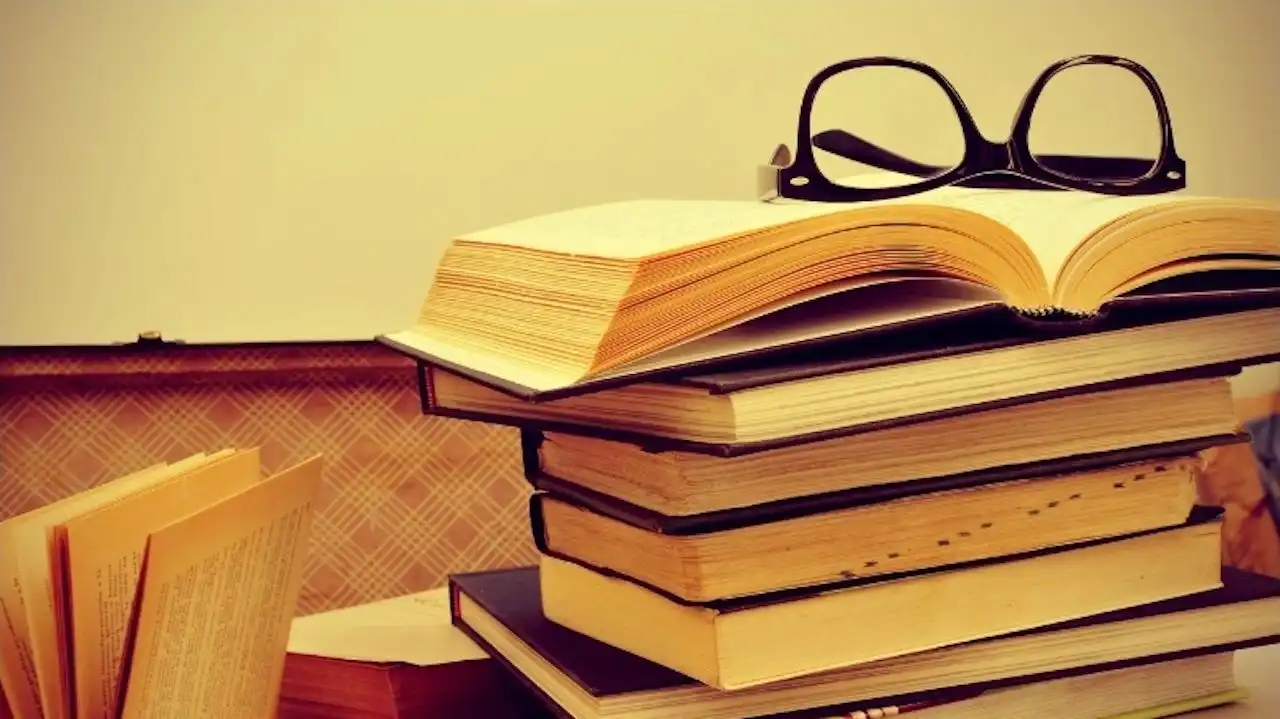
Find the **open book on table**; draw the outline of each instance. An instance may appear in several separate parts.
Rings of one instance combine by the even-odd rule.
[[[0,687],[16,719],[105,719],[162,716],[269,716],[275,710],[291,620],[295,612],[321,468],[318,456],[263,480],[257,450],[226,450],[144,469],[0,523],[0,669]]]
[[[1274,302],[1280,295],[1280,203],[1169,195],[1120,197],[1070,192],[1003,191],[946,187],[909,198],[849,205],[778,202],[645,200],[567,210],[461,236],[448,245],[415,325],[381,339],[402,352],[535,402],[589,391],[591,387],[788,347],[982,312],[1002,312],[1040,321],[1075,320],[1078,327],[1104,326],[1108,311],[1124,305],[1155,322],[1170,303],[1211,308],[1211,299]]]

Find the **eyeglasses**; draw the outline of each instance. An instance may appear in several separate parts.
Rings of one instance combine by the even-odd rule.
[[[897,198],[948,185],[981,188],[1041,190],[1077,190],[1114,195],[1142,195],[1168,192],[1185,188],[1185,162],[1176,154],[1169,112],[1162,92],[1153,75],[1136,61],[1109,55],[1083,55],[1055,62],[1041,73],[1023,99],[1006,142],[994,142],[984,137],[958,92],[940,72],[925,63],[893,57],[872,57],[835,63],[816,74],[805,89],[799,113],[794,161],[785,145],[778,148],[768,166],[762,168],[762,198],[779,197],[818,202],[856,202]],[[1065,71],[1090,65],[1120,75],[1130,96],[1148,111],[1154,104],[1154,122],[1129,137],[1140,136],[1146,145],[1159,143],[1153,157],[1080,155],[1040,152],[1055,133],[1032,130],[1057,124],[1059,140],[1087,125],[1103,131],[1089,136],[1091,145],[1110,137],[1107,123],[1135,113],[1111,112],[1105,103],[1118,101],[1121,93],[1104,82],[1102,102],[1087,107],[1078,102],[1055,112],[1041,107],[1046,89],[1072,85],[1059,79]],[[895,153],[848,129],[850,111],[867,110],[897,138],[914,137],[940,158],[926,162]],[[815,100],[836,94],[840,83],[865,79],[874,74],[884,83],[868,92],[845,94],[854,102],[841,108],[827,126],[813,134]],[[840,177],[831,160],[850,161],[881,171],[876,174]],[[932,111],[901,98],[905,86],[913,86],[932,101]],[[940,141],[943,137],[953,140],[948,154]],[[1143,84],[1135,89],[1132,75]]]

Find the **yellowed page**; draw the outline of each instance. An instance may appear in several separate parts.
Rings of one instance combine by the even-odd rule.
[[[917,196],[916,201],[932,201],[985,215],[1007,226],[1022,238],[1040,265],[1048,287],[1054,290],[1058,278],[1072,253],[1095,231],[1132,212],[1192,198],[1176,194],[1123,197],[1079,192],[994,190],[948,187]]]
[[[17,561],[18,580],[24,600],[25,636],[39,689],[40,706],[45,719],[64,719],[68,716],[66,699],[62,690],[62,648],[59,644],[51,572],[50,529],[70,518],[168,480],[210,460],[209,456],[199,454],[173,464],[138,473],[101,486],[101,492],[97,489],[75,495],[14,520],[10,536]]]
[[[489,656],[452,623],[448,587],[442,587],[422,592],[293,619],[287,648],[289,653],[366,662],[401,662],[418,666],[428,666],[483,659]]]
[[[784,200],[769,202],[725,200],[691,200],[659,199],[628,201],[576,208],[520,220],[457,237],[458,241],[515,246],[542,251],[629,260],[675,251],[709,241],[839,212],[892,205],[931,205],[969,210],[991,218],[1009,227],[1026,240],[1051,282],[1074,246],[1096,229],[1129,212],[1186,198],[1176,194],[1126,197],[1108,196],[1083,192],[990,190],[945,186],[929,192],[884,201],[851,203],[814,203]]]
[[[137,615],[123,679],[122,719],[161,717],[271,717],[277,704],[291,620],[295,612],[322,469],[321,457],[315,457],[153,534],[148,543]]]
[[[39,596],[39,591],[24,590],[20,572],[19,549],[13,534],[18,527],[42,523],[41,518],[61,511],[66,507],[105,501],[163,479],[166,465],[159,464],[110,481],[81,493],[12,518],[0,523],[0,685],[8,700],[11,711],[17,719],[38,719],[43,716],[40,704],[39,691],[28,627],[25,594],[30,591],[32,596]],[[197,455],[189,460],[199,460],[204,455]]]
[[[10,527],[0,523],[0,688],[4,691],[12,713],[19,719],[40,719],[43,715],[40,704],[39,687],[34,665],[26,616],[26,602],[18,568],[18,558]]]
[[[142,558],[149,534],[177,520],[256,484],[261,477],[259,450],[248,448],[118,501],[66,521],[61,527],[65,534],[69,601],[68,626],[73,653],[68,674],[72,680],[74,716],[82,718],[105,719],[113,715],[126,633],[141,570]]]
[[[678,250],[712,240],[755,231],[773,226],[852,209],[860,206],[817,203],[765,203],[753,201],[656,199],[619,202],[572,209],[525,219],[461,236],[460,241],[513,246],[543,251],[624,260],[635,259]]]

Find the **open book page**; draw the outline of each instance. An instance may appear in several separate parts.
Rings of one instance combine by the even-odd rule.
[[[1043,270],[1047,286],[1055,290],[1057,281],[1073,252],[1097,230],[1134,211],[1178,201],[1181,196],[1174,194],[1126,197],[1102,195],[1084,192],[995,190],[948,187],[916,197],[918,201],[930,201],[983,214],[1005,225],[1022,237]]]
[[[135,621],[122,680],[122,718],[163,717],[272,717],[278,700],[291,619],[295,612],[322,470],[321,457],[315,457],[152,534],[147,547]]]
[[[637,200],[577,208],[531,218],[460,236],[458,240],[506,245],[542,251],[621,260],[635,259],[684,249],[701,243],[786,223],[856,208],[832,204],[792,204],[726,200]]]
[[[288,653],[367,662],[399,662],[420,666],[430,666],[488,658],[487,654],[452,623],[448,587],[441,588],[294,619],[289,636]]]
[[[20,719],[38,719],[42,717],[38,685],[26,616],[26,602],[18,568],[18,556],[10,528],[0,523],[0,683],[11,710]]]
[[[197,455],[174,465],[159,464],[119,478],[0,523],[0,681],[12,711],[18,719],[38,718],[42,716],[38,678],[28,616],[28,604],[35,600],[37,611],[42,604],[52,609],[52,590],[48,578],[48,557],[45,529],[64,515],[70,515],[163,480],[184,463],[203,461],[205,455]],[[24,561],[19,539],[22,535],[33,543],[36,556]],[[34,585],[24,582],[22,568],[30,564],[35,572]]]
[[[11,535],[18,555],[18,573],[24,599],[27,637],[37,682],[44,719],[66,719],[69,715],[69,698],[64,687],[66,659],[59,636],[54,573],[63,569],[53,545],[55,528],[66,520],[168,481],[212,459],[208,455],[200,454],[169,465],[132,475],[71,497],[25,516],[30,518],[16,524]]]
[[[1125,197],[1073,191],[1007,190],[978,189],[959,186],[944,186],[927,192],[886,200],[841,205],[845,208],[920,204],[947,207],[970,211],[990,218],[1008,227],[1021,237],[1042,269],[1046,286],[1053,290],[1058,277],[1074,251],[1097,230],[1132,212],[1173,202],[1196,199],[1180,193]],[[917,179],[889,172],[872,172],[841,180],[855,187],[892,187],[911,183]],[[776,198],[770,204],[791,206],[816,204]]]
[[[125,641],[148,535],[168,524],[258,483],[261,474],[258,449],[242,450],[116,502],[66,521],[60,528],[64,539],[69,605],[62,617],[73,653],[69,663],[74,713],[80,719],[106,719],[113,716]]]

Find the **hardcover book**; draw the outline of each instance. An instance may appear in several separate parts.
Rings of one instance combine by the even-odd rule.
[[[545,402],[521,400],[459,374],[422,364],[421,389],[426,413],[617,439],[651,446],[718,454],[727,456],[1029,402],[1035,400],[1098,392],[1129,386],[1235,373],[1241,364],[1280,355],[1280,308],[1211,316],[1192,320],[978,351],[909,358],[898,354],[872,358],[835,355],[654,382],[643,382]]]
[[[543,554],[539,565],[543,612],[552,621],[722,689],[735,690],[829,671],[1205,591],[1220,586],[1220,510],[1200,507],[1184,525],[941,568],[747,597],[694,603],[614,573]]]
[[[1214,448],[1240,446],[1249,440],[1245,433],[1193,437],[1174,441],[1130,446],[1098,452],[1068,453],[1047,459],[1001,464],[989,461],[980,469],[920,477],[912,475],[881,480],[875,475],[836,469],[825,479],[821,492],[814,492],[814,483],[797,481],[796,473],[781,472],[761,476],[759,484],[769,483],[768,491],[756,488],[753,476],[744,473],[737,478],[745,498],[714,505],[706,511],[664,513],[665,503],[644,494],[645,487],[623,492],[612,491],[619,486],[585,472],[573,472],[566,457],[554,465],[556,476],[549,473],[539,461],[537,435],[525,434],[525,474],[534,489],[643,530],[678,536],[724,531],[783,521],[940,492],[975,491],[987,485],[1072,474],[1091,475],[1135,464],[1149,464],[1166,470],[1167,464],[1158,460],[1210,451]],[[732,478],[723,487],[716,485],[705,490],[716,499],[733,491]],[[677,495],[682,488],[674,485],[667,494]],[[652,488],[654,496],[664,490],[659,486]],[[820,456],[816,461],[826,462],[828,458]],[[659,474],[654,484],[665,478]],[[628,499],[633,494],[639,502]]]
[[[1015,633],[729,693],[714,689],[679,673],[549,621],[542,610],[536,566],[456,575],[450,579],[454,623],[481,645],[560,717],[588,718],[683,719],[693,716],[760,717],[807,711],[806,717],[822,717],[821,707],[850,706],[850,711],[871,707],[900,706],[961,689],[984,690],[1217,653],[1280,641],[1280,580],[1224,568],[1219,589]]]
[[[529,719],[532,699],[493,659],[451,623],[450,600],[446,586],[296,618],[292,622],[283,675],[280,703],[276,719],[433,719],[437,717],[474,716],[486,719]]]
[[[1196,475],[1202,462],[1192,454],[1076,472],[1033,476],[992,483],[950,486],[945,478],[915,492],[883,500],[853,492],[832,509],[785,519],[756,521],[748,507],[739,513],[741,523],[707,531],[684,525],[678,535],[637,526],[624,507],[605,501],[587,503],[553,493],[535,493],[530,500],[531,523],[539,551],[633,579],[686,601],[705,602],[967,563],[1178,525],[1186,521],[1196,500]]]

